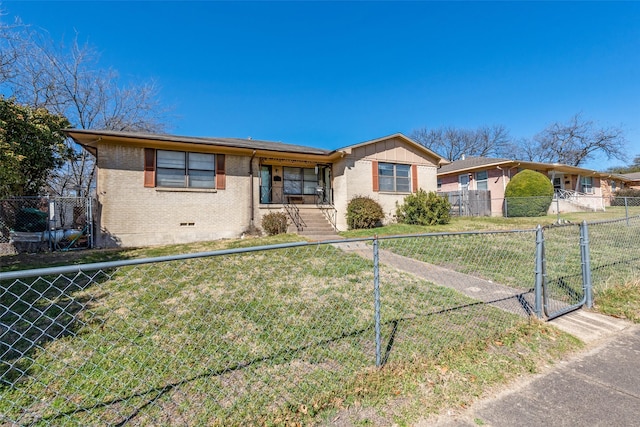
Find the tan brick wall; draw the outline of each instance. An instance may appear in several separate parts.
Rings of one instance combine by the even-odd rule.
[[[253,225],[260,229],[262,216],[272,210],[283,210],[282,206],[259,206],[260,175],[258,158],[253,160],[253,195],[249,175],[249,156],[226,155],[226,190],[201,190],[145,188],[143,182],[144,150],[140,147],[133,147],[102,143],[98,147],[98,219],[101,232],[97,240],[98,246],[145,246],[238,237],[251,226],[251,197],[253,197]],[[348,201],[356,195],[369,195],[381,204],[387,216],[386,221],[393,221],[397,201],[401,203],[406,195],[372,191],[372,160],[409,164],[417,164],[419,186],[428,191],[436,191],[436,167],[433,159],[424,156],[423,152],[399,139],[393,138],[354,149],[353,153],[338,161],[333,167],[333,190],[339,230],[346,230],[346,209]]]
[[[248,228],[250,220],[250,182],[247,178],[249,157],[226,155],[226,190],[208,190],[182,191],[174,189],[144,188],[143,183],[143,149],[103,144],[98,148],[98,192],[99,225],[102,232],[97,245],[104,246],[115,245],[128,246],[155,245],[238,237]]]
[[[373,192],[372,161],[409,164],[417,164],[418,186],[426,191],[436,191],[436,173],[437,169],[433,159],[425,158],[419,150],[405,143],[399,139],[391,139],[357,148],[349,155],[338,161],[334,166],[334,185],[335,205],[337,212],[337,228],[342,231],[347,229],[346,214],[348,202],[354,197],[360,195],[370,197],[380,203],[386,216],[384,222],[389,223],[395,221],[396,202],[402,203],[408,193]]]

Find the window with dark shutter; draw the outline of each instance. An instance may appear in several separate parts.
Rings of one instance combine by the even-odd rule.
[[[372,161],[372,175],[373,189],[371,189],[375,192],[379,192],[379,177],[378,162],[376,161]]]
[[[173,188],[216,189],[225,189],[225,155],[216,154],[149,149],[145,148],[144,187]]]
[[[417,187],[417,175],[414,167],[405,164],[383,163],[374,162],[377,164],[377,181],[376,176],[374,172],[374,191],[405,193],[411,192],[411,184],[414,183],[414,188]],[[412,177],[412,170],[413,174],[413,180]]]
[[[226,186],[225,158],[225,155],[219,153],[216,157],[216,188],[220,190],[224,190]]]
[[[415,164],[411,166],[412,182],[412,190],[414,193],[418,191],[418,183],[417,164],[416,166]]]
[[[152,148],[144,148],[144,187],[155,187],[155,177],[156,155],[156,150]]]

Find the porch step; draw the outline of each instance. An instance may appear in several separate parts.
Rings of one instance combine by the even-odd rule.
[[[327,240],[338,239],[340,238],[335,231],[333,227],[320,209],[314,208],[302,208],[298,210],[303,225],[302,230],[297,233],[313,240]]]

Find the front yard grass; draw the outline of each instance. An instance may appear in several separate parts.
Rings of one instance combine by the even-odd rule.
[[[610,316],[626,319],[635,323],[640,323],[640,281],[636,280],[624,284],[607,287],[596,292],[594,310]]]
[[[0,422],[27,424],[86,425],[129,422],[146,425],[330,424],[336,418],[373,425],[404,424],[444,409],[465,407],[479,396],[581,347],[576,339],[544,323],[511,315],[440,286],[381,266],[383,368],[376,368],[373,326],[372,262],[327,245],[310,246],[127,267],[75,276],[46,277],[33,282],[0,283],[0,319]],[[380,248],[523,289],[531,288],[535,243],[532,230],[524,233],[380,240]],[[637,264],[622,270],[618,255],[635,260],[637,226],[623,229],[618,237],[606,226],[591,230],[593,266],[597,266],[595,310],[640,323],[640,285],[625,278],[640,268]],[[26,255],[0,258],[2,271],[207,251],[301,241],[298,235],[265,237],[147,248]],[[433,228],[401,225],[343,233],[345,237],[453,231],[533,228],[541,219],[455,218],[450,225]],[[579,249],[573,227],[549,229],[547,255],[555,262],[548,265],[550,277],[572,277],[579,273]]]
[[[325,244],[120,268],[99,273],[87,272],[75,277],[49,277],[39,283],[31,304],[18,304],[32,283],[3,284],[2,304],[13,309],[0,318],[4,325],[13,325],[3,337],[0,406],[5,421],[23,424],[90,425],[116,423],[183,425],[267,425],[323,423],[352,408],[371,408],[394,415],[381,423],[413,420],[451,405],[465,405],[484,391],[579,347],[579,342],[547,325],[509,314],[454,292],[383,266],[381,271],[383,368],[375,368],[373,321],[372,262]]]

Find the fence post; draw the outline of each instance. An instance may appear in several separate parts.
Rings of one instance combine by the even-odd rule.
[[[56,216],[55,207],[55,201],[52,201],[49,195],[46,196],[47,208],[47,228],[46,233],[48,241],[48,249],[51,253],[54,249],[54,243],[52,237],[53,230],[55,229],[55,214]]]
[[[92,199],[89,195],[86,198],[86,218],[87,218],[85,226],[87,227],[88,241],[88,245],[90,249],[94,247],[93,224],[93,212]]]
[[[580,240],[582,264],[583,287],[585,295],[585,303],[588,308],[592,308],[593,304],[590,258],[590,251],[588,233],[588,226],[586,220],[583,220],[580,227]]]
[[[555,199],[556,197],[556,201],[557,219],[557,223],[560,224],[560,219],[561,221],[560,215],[559,198],[559,197],[556,193]]]
[[[543,273],[544,236],[541,225],[537,225],[536,232],[535,275],[535,283],[534,287],[535,295],[535,313],[538,318],[542,318],[542,299]]]
[[[505,218],[508,218],[508,200],[505,196],[504,201],[504,214]]]
[[[374,273],[374,305],[375,331],[376,363],[376,367],[381,367],[381,328],[380,324],[381,320],[380,311],[380,299],[379,276],[379,257],[378,238],[376,234],[373,241],[373,251]]]
[[[629,221],[628,204],[628,198],[626,197],[624,197],[625,210],[625,214],[626,222],[627,226],[629,226]]]

